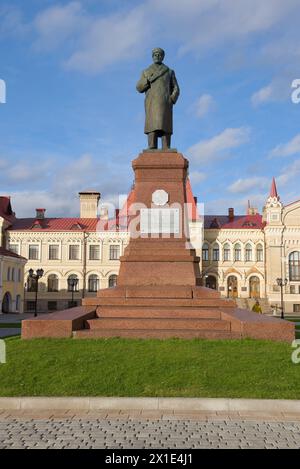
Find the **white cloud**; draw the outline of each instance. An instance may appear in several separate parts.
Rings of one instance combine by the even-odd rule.
[[[34,45],[39,49],[52,49],[57,47],[73,34],[81,31],[86,22],[84,13],[80,2],[76,1],[73,1],[64,6],[59,6],[59,5],[48,8],[37,15],[34,22],[35,29],[38,35],[38,39]]]
[[[254,177],[250,178],[246,178],[242,179],[242,178],[239,179],[233,183],[228,188],[229,192],[237,194],[240,193],[240,194],[249,192],[253,190],[257,192],[262,191],[267,191],[269,183],[270,183],[269,179],[265,177]]]
[[[192,107],[195,114],[198,118],[202,118],[203,117],[212,110],[215,106],[215,102],[213,98],[210,94],[204,94],[198,98]]]
[[[224,197],[206,202],[205,205],[205,214],[227,215],[229,207],[234,207],[235,213],[241,215],[245,215],[247,212],[249,197],[245,196],[239,198],[235,196],[234,198],[226,198]],[[251,195],[250,202],[252,207],[257,207],[260,212],[265,203],[267,198],[267,194],[263,193],[261,194],[255,194]]]
[[[269,155],[269,157],[286,157],[294,155],[300,153],[300,134],[297,134],[295,137],[288,142],[284,144],[281,144],[272,149]]]
[[[289,75],[288,77],[282,76],[278,76],[271,81],[267,86],[263,87],[254,93],[251,98],[252,106],[257,107],[268,102],[283,101],[290,98],[291,94],[291,80]]]
[[[29,156],[26,160],[17,162],[13,167],[7,164],[0,174],[0,181],[3,191],[12,196],[12,205],[19,218],[34,216],[36,207],[42,206],[47,209],[48,216],[78,216],[79,210],[78,192],[82,190],[91,189],[99,190],[102,194],[102,200],[113,203],[118,200],[118,190],[121,194],[130,192],[130,166],[107,161],[88,154],[85,154],[66,162],[63,155],[57,155],[51,159],[46,159],[44,163],[34,166]],[[5,164],[10,159],[3,160]],[[15,190],[17,185],[20,190]]]
[[[225,0],[186,0],[182,2],[171,0],[145,0],[134,7],[124,7],[115,14],[89,14],[88,9],[84,9],[82,1],[72,1],[64,5],[48,8],[40,13],[34,22],[37,34],[37,44],[42,48],[56,47],[60,44],[65,45],[69,38],[65,62],[67,67],[85,72],[94,73],[102,71],[105,67],[123,60],[132,60],[153,46],[153,37],[156,43],[175,42],[180,53],[207,54],[213,48],[227,44],[242,44],[242,47],[248,47],[258,34],[269,32],[280,24],[287,23],[290,29],[299,32],[295,14],[298,8],[298,0],[274,0],[265,3],[260,0]],[[263,39],[261,49],[269,45],[269,36]]]
[[[228,128],[216,136],[210,139],[201,141],[198,143],[190,147],[187,151],[188,156],[197,163],[212,163],[216,160],[228,155],[229,150],[236,148],[249,141],[250,133],[250,129],[247,127],[242,127],[240,128]]]
[[[280,175],[276,179],[278,184],[282,186],[283,186],[287,185],[290,181],[297,177],[297,179],[299,178],[300,170],[300,159],[298,159],[286,167],[282,170]],[[299,189],[298,192],[299,194]]]
[[[198,184],[202,182],[206,179],[207,175],[203,172],[196,171],[192,171],[189,175],[189,177],[191,181],[192,184]]]

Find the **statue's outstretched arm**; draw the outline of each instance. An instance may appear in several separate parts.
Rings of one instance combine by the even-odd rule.
[[[145,92],[146,91],[150,88],[150,84],[144,73],[145,72],[143,72],[141,77],[136,86],[137,91],[141,93]]]

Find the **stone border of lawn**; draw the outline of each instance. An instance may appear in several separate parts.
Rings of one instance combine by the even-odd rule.
[[[260,412],[264,413],[269,412],[290,412],[300,414],[300,400],[280,400],[258,399],[203,398],[137,398],[99,397],[0,397],[0,410],[62,410],[66,411],[70,410],[75,411],[110,410],[126,411],[126,410],[179,411],[239,412]]]

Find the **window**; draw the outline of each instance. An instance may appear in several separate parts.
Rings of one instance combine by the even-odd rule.
[[[34,311],[35,311],[35,301],[27,301],[26,303],[26,307],[27,311],[31,312]]]
[[[262,245],[258,245],[257,248],[256,255],[257,253],[257,262],[262,262],[264,257],[263,254],[263,249]]]
[[[289,255],[289,280],[292,281],[300,281],[300,252],[296,252],[296,251]]]
[[[78,245],[70,245],[69,248],[69,260],[79,260],[80,246]]]
[[[70,286],[68,281],[68,291],[71,292],[73,291],[78,292],[79,290],[79,280],[76,285],[74,286],[76,287],[72,287],[71,284]],[[76,274],[72,274],[67,278],[70,279],[78,279],[78,276]]]
[[[29,245],[29,260],[38,260],[39,258],[39,245],[35,244],[33,245]]]
[[[50,274],[48,278],[48,292],[58,292],[58,279],[57,275],[53,274]]]
[[[99,260],[100,258],[100,245],[90,245],[89,250],[89,259],[92,260]]]
[[[293,312],[295,313],[299,313],[300,311],[300,304],[294,304],[293,307]]]
[[[296,294],[296,286],[294,285],[290,285],[290,294]]]
[[[22,296],[18,295],[16,297],[16,312],[20,312],[21,302],[21,297]]]
[[[57,309],[57,302],[55,301],[48,301],[48,311],[56,311]]]
[[[224,246],[223,255],[224,261],[230,261],[230,248],[229,244],[225,244]]]
[[[120,246],[116,245],[110,245],[110,260],[118,260],[120,256]]]
[[[234,251],[234,260],[237,261],[241,261],[241,247],[238,243],[236,246],[235,244]]]
[[[7,281],[10,281],[11,277],[11,269],[12,268],[8,267],[7,272]]]
[[[202,260],[204,261],[208,261],[209,259],[209,247],[207,243],[206,242],[203,246],[202,251]]]
[[[218,246],[214,246],[213,249],[213,261],[219,261],[219,248]]]
[[[245,254],[245,258],[246,262],[252,261],[252,246],[249,244],[246,245]]]
[[[97,292],[99,289],[99,279],[97,275],[90,275],[88,281],[88,288],[89,292]]]
[[[21,282],[21,269],[18,269],[18,282]]]
[[[109,288],[112,288],[117,286],[117,275],[111,275],[109,278]]]
[[[14,283],[15,279],[15,270],[16,269],[12,268],[11,275],[11,279]]]
[[[10,244],[9,246],[9,250],[14,253],[17,254],[19,254],[19,245],[17,244]]]
[[[49,245],[49,260],[59,260],[59,245],[55,244],[56,245]]]

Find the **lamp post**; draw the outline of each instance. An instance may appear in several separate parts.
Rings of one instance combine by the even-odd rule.
[[[74,307],[74,293],[78,284],[78,278],[74,277],[71,277],[67,279],[69,289],[72,293],[72,296],[71,307]]]
[[[277,283],[281,290],[281,319],[284,319],[284,304],[283,291],[283,287],[287,286],[288,280],[287,278],[283,279],[281,278],[277,278]]]
[[[38,292],[38,283],[39,279],[43,276],[44,272],[44,270],[42,269],[37,269],[36,273],[35,274],[33,269],[30,269],[29,272],[29,277],[30,279],[35,280],[35,310],[34,317],[37,317],[37,310]]]

